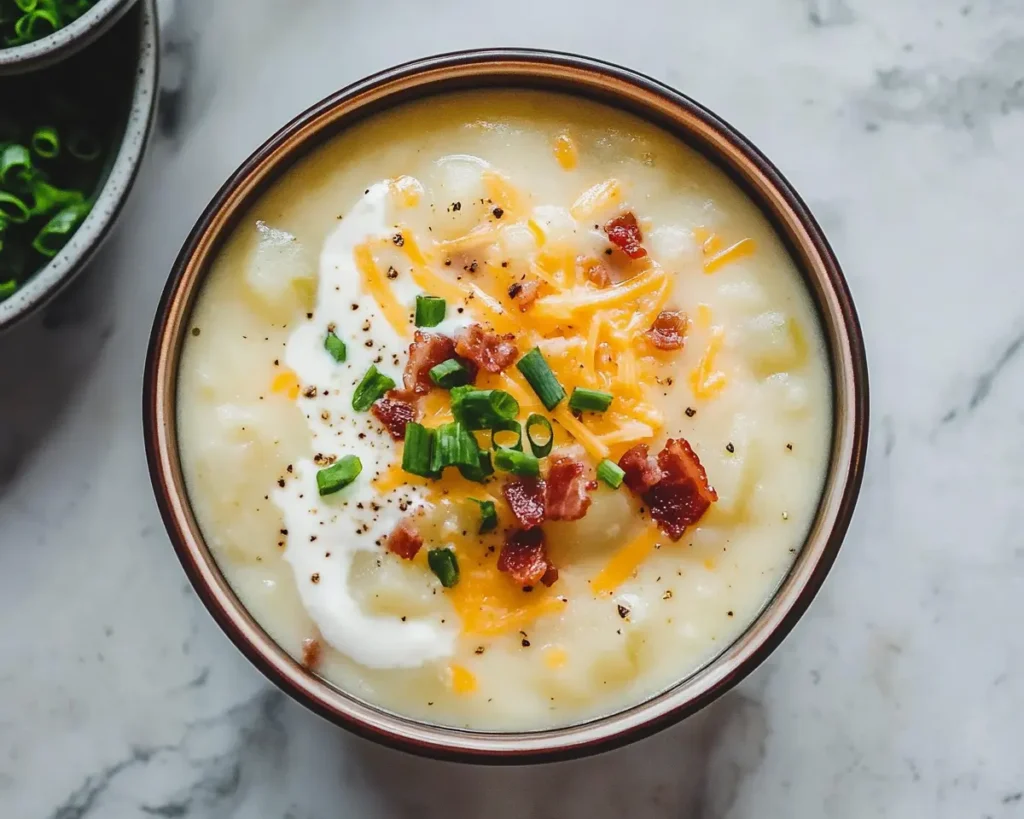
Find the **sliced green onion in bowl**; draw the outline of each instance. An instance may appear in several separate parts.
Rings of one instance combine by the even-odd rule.
[[[491,428],[490,435],[491,447],[495,450],[502,448],[511,449],[522,451],[523,447],[522,443],[523,431],[519,422],[514,420],[503,421]]]
[[[362,465],[360,459],[353,455],[345,455],[329,466],[318,471],[316,477],[319,494],[323,497],[337,492],[354,481],[362,471]]]
[[[458,562],[454,551],[446,548],[436,548],[428,551],[427,556],[428,566],[445,588],[452,588],[459,582],[460,574]]]
[[[450,466],[463,467],[471,469],[480,467],[480,450],[475,437],[458,421],[439,426],[435,432],[436,437],[431,460],[431,472],[438,475],[446,468]]]
[[[415,309],[415,326],[420,327],[434,327],[438,325],[444,320],[446,312],[446,301],[442,298],[417,294]]]
[[[501,423],[516,419],[519,413],[519,402],[510,394],[498,389],[480,390],[467,386],[453,388],[451,392],[453,416],[471,430],[485,430],[492,429]]]
[[[614,396],[608,392],[576,387],[569,399],[569,408],[574,411],[581,412],[587,411],[594,412],[605,412],[611,404]]]
[[[16,280],[12,279],[4,282],[0,282],[0,302],[1,302],[11,297],[17,291],[18,287]]]
[[[18,144],[9,144],[0,151],[0,184],[9,187],[19,182],[24,182],[27,177],[31,175],[33,168],[30,151],[25,146]]]
[[[500,470],[527,477],[536,477],[540,475],[539,461],[536,457],[530,454],[515,450],[502,448],[494,451],[493,456],[494,466]]]
[[[494,474],[494,469],[490,452],[481,450],[479,457],[479,463],[475,466],[459,466],[458,468],[461,475],[467,480],[479,483],[485,483],[487,479]]]
[[[55,128],[48,126],[44,126],[36,129],[31,138],[31,146],[33,151],[39,156],[44,159],[54,159],[60,154],[60,141],[58,133]]]
[[[552,425],[548,418],[537,413],[532,413],[528,418],[526,424],[526,436],[533,455],[538,458],[549,456],[553,446],[553,430]],[[543,433],[538,441],[532,430],[538,427],[546,431],[546,437]]]
[[[516,366],[530,385],[548,411],[553,410],[566,395],[564,388],[558,381],[543,355],[539,347],[535,347],[516,363]]]
[[[417,422],[409,422],[406,427],[405,434],[405,441],[402,459],[402,469],[406,472],[422,477],[434,477],[436,473],[431,470],[431,466],[436,436],[434,430],[427,428]]]
[[[374,402],[396,386],[396,382],[391,378],[379,372],[375,365],[371,365],[353,394],[352,407],[355,411],[363,412],[368,410]]]
[[[473,498],[470,498],[471,501],[479,506],[481,515],[481,519],[478,531],[479,534],[485,534],[495,530],[498,524],[498,520],[495,503],[492,501],[484,501]]]
[[[609,459],[603,459],[597,467],[597,477],[613,489],[618,489],[622,484],[624,479],[625,473],[617,464]]]
[[[339,363],[345,362],[347,358],[347,349],[345,343],[335,334],[333,330],[329,330],[325,338],[324,347],[334,360]]]
[[[429,376],[436,385],[444,389],[451,389],[455,387],[466,385],[470,383],[470,374],[468,369],[455,358],[444,361],[430,369]]]
[[[31,210],[28,206],[20,197],[5,191],[0,191],[0,212],[7,221],[19,224],[28,221],[31,214]]]
[[[55,214],[50,220],[40,231],[32,242],[32,247],[43,256],[52,257],[63,247],[91,210],[91,205],[86,202],[66,207]]]

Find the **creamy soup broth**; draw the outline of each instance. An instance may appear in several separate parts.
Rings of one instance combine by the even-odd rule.
[[[533,92],[493,91],[446,96],[408,105],[351,128],[296,165],[259,200],[220,253],[196,303],[182,355],[178,397],[180,450],[190,501],[218,564],[250,613],[284,649],[342,690],[387,709],[429,722],[480,729],[537,729],[563,725],[631,706],[691,674],[726,648],[749,626],[787,573],[815,514],[827,465],[832,413],[826,350],[813,306],[790,257],[762,214],[721,171],[678,140],[630,116],[582,100]],[[555,454],[573,457],[593,476],[603,446],[612,462],[640,441],[656,455],[670,437],[690,442],[718,498],[676,541],[652,522],[642,497],[599,481],[583,519],[542,523],[549,561],[558,569],[558,581],[524,591],[496,567],[506,530],[518,523],[503,496],[501,470],[485,485],[452,476],[433,483],[401,472],[402,450],[372,414],[351,410],[353,390],[372,363],[402,386],[415,297],[438,281],[480,292],[464,302],[448,299],[445,323],[426,332],[458,333],[474,322],[513,326],[519,356],[538,345],[568,393],[575,386],[612,385],[609,412],[576,418],[598,441],[573,435],[573,418],[546,412],[514,366],[501,375],[481,373],[476,386],[506,388],[521,399],[520,421],[533,411],[553,418]],[[650,319],[661,309],[685,312],[683,348],[662,350],[624,336],[628,316]],[[363,470],[348,487],[319,498],[315,476],[330,458],[358,454]],[[628,211],[636,216],[647,256],[633,262],[609,238],[606,223]],[[387,535],[407,517],[413,520],[426,543],[410,561],[388,551]],[[446,391],[437,389],[418,400],[419,422],[428,428],[452,420]],[[427,562],[433,548],[454,548],[460,583],[446,590]],[[658,286],[595,310],[586,299],[641,280],[654,274]],[[469,498],[494,500],[498,530],[480,537],[481,508]],[[535,281],[537,300],[523,311],[508,287]],[[323,350],[328,328],[348,347],[343,364]],[[586,270],[598,264],[613,277],[609,284]],[[367,253],[377,284],[367,279]]]

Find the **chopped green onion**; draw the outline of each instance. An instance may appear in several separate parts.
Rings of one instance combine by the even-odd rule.
[[[91,206],[87,202],[66,207],[53,216],[49,222],[43,227],[32,242],[32,247],[43,256],[52,257],[64,246],[70,237],[89,213]]]
[[[471,497],[470,500],[479,506],[481,514],[481,520],[478,533],[483,534],[493,531],[497,528],[498,521],[495,503],[492,501],[482,501]]]
[[[77,129],[72,131],[67,141],[67,152],[77,159],[86,162],[90,162],[98,159],[102,152],[102,146],[92,133],[84,129]]]
[[[27,222],[31,214],[31,210],[22,199],[15,195],[4,191],[0,191],[0,213],[9,221],[15,223],[22,223]]]
[[[460,422],[452,422],[438,427],[435,432],[436,436],[431,461],[431,473],[438,474],[449,466],[464,467],[469,469],[480,468],[480,449],[474,436]]]
[[[436,548],[428,551],[427,558],[430,569],[445,588],[453,588],[459,581],[460,573],[457,558],[453,550],[445,548]]]
[[[538,458],[545,457],[550,454],[553,446],[553,430],[550,421],[544,416],[533,412],[528,418],[526,424],[526,436],[534,456]],[[538,426],[546,430],[546,438],[539,441],[536,439],[532,431],[532,429]]]
[[[405,436],[405,442],[402,459],[402,470],[421,477],[434,477],[436,473],[431,470],[431,464],[436,436],[434,430],[429,429],[416,422],[409,422],[406,427]]]
[[[500,448],[493,452],[494,465],[499,469],[519,475],[531,477],[539,477],[539,460],[533,455],[515,450]]]
[[[362,471],[362,465],[360,459],[353,455],[346,455],[329,466],[318,471],[316,477],[319,494],[323,496],[333,494],[352,483]]]
[[[30,215],[35,216],[46,215],[55,210],[70,206],[81,206],[85,204],[85,200],[81,192],[57,188],[36,178],[29,185],[29,190],[33,203]],[[90,208],[86,207],[86,214]]]
[[[4,147],[0,155],[0,184],[10,186],[18,181],[23,182],[32,172],[32,162],[30,152],[25,146],[18,144],[11,144]]]
[[[597,477],[611,487],[615,489],[619,488],[623,482],[625,472],[614,462],[608,459],[603,459],[597,467]]]
[[[515,419],[519,413],[519,404],[512,395],[504,391],[495,389],[487,390],[480,390],[467,386],[452,388],[451,395],[453,416],[471,430],[481,430],[492,429],[503,422]]]
[[[569,408],[574,411],[582,412],[584,411],[603,412],[608,409],[613,399],[613,395],[607,392],[575,387],[569,401]]]
[[[336,362],[341,363],[346,361],[347,355],[347,349],[345,343],[335,334],[333,330],[328,330],[325,340],[324,345],[325,350],[329,353]]]
[[[470,374],[467,368],[455,359],[447,359],[447,360],[431,368],[428,375],[436,385],[445,389],[466,385],[470,383]]]
[[[353,395],[352,404],[353,409],[360,412],[367,411],[374,402],[396,386],[395,381],[389,377],[380,373],[374,364],[369,369],[357,387]]]
[[[31,143],[32,149],[39,156],[45,159],[52,159],[57,157],[60,152],[60,142],[58,134],[55,128],[47,126],[43,126],[36,129],[31,138]]]
[[[500,422],[491,428],[491,443],[492,449],[506,448],[521,451],[523,450],[522,441],[523,433],[522,428],[519,422],[514,420]],[[507,437],[514,433],[514,440]]]
[[[473,482],[484,483],[489,476],[493,475],[494,471],[490,452],[486,451],[480,451],[479,462],[476,467],[458,466],[459,471],[464,478]]]
[[[517,362],[516,366],[533,389],[547,410],[553,410],[567,394],[555,376],[538,347],[534,348]]]
[[[12,279],[8,281],[0,283],[0,302],[1,302],[11,297],[18,289],[18,283]]]
[[[415,316],[415,326],[420,327],[434,327],[438,325],[444,320],[446,312],[446,301],[440,297],[418,295],[416,299]]]

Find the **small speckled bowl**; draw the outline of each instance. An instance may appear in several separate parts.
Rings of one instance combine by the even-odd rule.
[[[124,70],[134,72],[134,82],[125,84],[130,90],[131,99],[126,101],[123,133],[109,162],[109,168],[90,213],[61,250],[25,282],[14,295],[0,303],[0,332],[32,313],[52,298],[82,270],[110,233],[137,175],[149,137],[156,108],[159,48],[156,0],[142,0],[131,10],[130,4],[101,2],[95,8],[117,5],[129,12],[107,36],[133,38],[137,44],[135,60],[125,60]],[[19,77],[0,77],[0,82],[19,82]],[[105,40],[95,43],[95,48],[108,48]],[[71,59],[89,59],[87,52]],[[5,53],[0,49],[0,62]]]
[[[148,459],[157,499],[175,549],[196,591],[230,639],[273,682],[316,713],[363,736],[416,753],[470,762],[530,762],[577,757],[634,741],[698,711],[738,683],[776,648],[808,607],[832,565],[849,525],[862,479],[868,430],[868,392],[866,358],[858,321],[842,272],[819,226],[798,195],[770,162],[745,138],[707,109],[667,86],[626,69],[580,57],[538,51],[496,50],[454,53],[398,67],[350,86],[309,109],[267,141],[233,174],[202,215],[176,261],[156,317],[144,381],[144,424]],[[221,247],[257,199],[298,161],[349,125],[408,101],[458,89],[537,88],[589,98],[633,113],[677,136],[729,173],[763,211],[787,245],[816,306],[827,343],[833,395],[833,428],[829,469],[815,519],[789,574],[752,624],[716,658],[665,691],[620,712],[572,726],[527,732],[486,732],[454,729],[402,717],[351,695],[303,668],[274,642],[246,610],[219,569],[192,512],[183,479],[176,432],[178,364],[193,305]]]
[[[136,0],[99,0],[92,8],[76,20],[47,36],[26,44],[12,47],[0,48],[0,75],[32,71],[62,60],[91,43],[107,31],[131,8]]]

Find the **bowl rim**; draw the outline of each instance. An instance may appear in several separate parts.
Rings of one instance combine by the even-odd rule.
[[[91,211],[61,250],[26,281],[13,296],[0,303],[0,334],[34,313],[61,292],[86,266],[108,236],[119,217],[140,170],[153,129],[159,81],[159,30],[155,0],[141,0],[138,33],[138,55],[132,69],[135,79],[129,108],[119,147]]]
[[[126,13],[137,0],[100,0],[95,5],[71,23],[40,39],[18,46],[0,48],[0,75],[21,73],[38,69],[48,64],[67,58],[105,33]]]
[[[820,227],[790,183],[745,137],[703,106],[655,79],[608,62],[560,52],[525,49],[483,49],[447,53],[399,65],[356,82],[308,108],[257,148],[227,180],[197,221],[174,264],[154,320],[143,385],[143,418],[147,457],[158,506],[179,559],[197,594],[233,643],[277,686],[314,712],[359,735],[399,749],[431,757],[479,763],[528,763],[579,757],[617,747],[649,735],[698,711],[741,681],[778,646],[810,604],[832,566],[852,518],[866,459],[869,404],[866,354],[857,315],[842,271]],[[832,374],[834,430],[829,470],[816,518],[791,570],[756,619],[736,641],[695,673],[639,704],[581,724],[532,732],[482,732],[437,726],[393,714],[347,694],[304,669],[268,636],[237,599],[207,548],[193,516],[182,479],[175,425],[177,365],[194,298],[222,241],[263,190],[312,149],[354,121],[411,99],[463,88],[494,86],[540,87],[602,100],[669,129],[738,179],[785,240],[810,291],[828,342]]]

